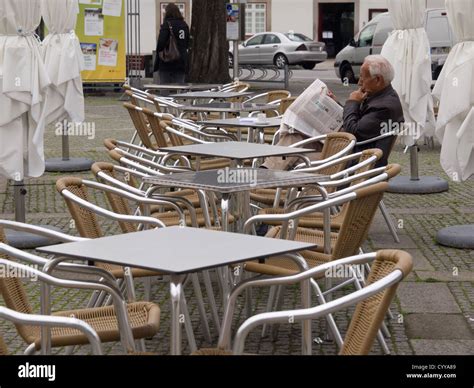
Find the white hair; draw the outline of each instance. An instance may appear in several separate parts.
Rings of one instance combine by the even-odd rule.
[[[370,75],[373,77],[380,75],[384,80],[386,87],[393,81],[394,77],[394,69],[390,62],[386,58],[381,55],[370,55],[365,58],[364,64],[365,62],[368,66]]]

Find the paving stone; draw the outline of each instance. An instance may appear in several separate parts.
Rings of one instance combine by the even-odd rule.
[[[421,339],[419,340],[410,340],[411,345],[412,345],[416,355],[474,355],[474,340],[431,340]]]
[[[443,283],[422,283],[404,282],[399,285],[397,295],[400,301],[402,311],[405,313],[461,313],[461,312],[447,285]]]
[[[393,238],[391,234],[371,233],[369,237],[373,246],[377,249],[416,249],[417,246],[410,236],[401,234],[399,235],[400,243],[396,243]]]
[[[433,271],[434,269],[428,259],[424,256],[423,252],[419,249],[414,249],[404,248],[403,250],[412,255],[413,261],[413,270]]]
[[[407,333],[408,338],[413,339],[467,339],[474,340],[474,336],[464,317],[460,314],[408,314],[405,318]]]
[[[453,274],[453,271],[449,272],[445,271],[423,271],[419,270],[421,271],[416,271],[416,275],[423,281],[430,280],[434,280],[442,282],[474,282],[474,273],[466,270],[462,270],[457,273],[457,275]]]

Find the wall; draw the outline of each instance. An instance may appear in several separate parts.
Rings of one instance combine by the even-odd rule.
[[[156,47],[156,31],[155,27],[156,23],[155,0],[140,0],[140,27],[141,33],[141,53],[145,55],[150,55]]]
[[[271,30],[277,32],[287,32],[290,30],[304,34],[313,39],[313,14],[312,10],[313,4],[313,0],[272,0],[272,13]]]

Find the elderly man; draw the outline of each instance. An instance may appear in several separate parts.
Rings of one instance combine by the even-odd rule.
[[[360,88],[351,94],[344,107],[343,120],[343,131],[354,134],[358,142],[369,140],[379,136],[388,130],[397,129],[404,120],[402,108],[398,94],[391,85],[394,75],[394,70],[391,64],[381,55],[371,55],[366,58],[361,68],[359,83]],[[383,158],[378,162],[378,166],[383,166],[387,164],[390,152],[396,138],[392,136],[379,141],[371,142],[363,146],[357,147],[353,152],[357,152],[371,148],[380,148],[383,152]]]
[[[356,137],[358,142],[369,140],[379,136],[389,130],[399,127],[404,120],[402,107],[397,92],[392,88],[391,83],[394,77],[394,70],[391,64],[381,55],[371,55],[366,58],[361,68],[359,84],[360,88],[350,94],[343,111],[343,126],[341,131],[351,133]],[[385,166],[388,161],[388,156],[396,138],[394,136],[372,142],[355,148],[354,153],[365,149],[378,148],[383,151],[383,156],[376,166]],[[267,158],[261,167],[284,170],[292,168],[299,160],[295,158]],[[306,137],[297,131],[292,134],[286,134],[277,145],[289,145],[302,140]],[[330,96],[335,99],[334,95],[329,91]]]

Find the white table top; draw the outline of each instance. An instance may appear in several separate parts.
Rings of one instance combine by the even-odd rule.
[[[143,178],[143,182],[158,186],[186,188],[198,190],[205,190],[217,192],[224,194],[258,189],[282,187],[302,187],[307,185],[316,184],[323,181],[327,181],[329,177],[324,175],[273,170],[246,168],[228,168],[224,169],[177,173],[159,176],[151,176]]]
[[[159,151],[184,155],[192,155],[210,157],[215,157],[226,158],[234,160],[246,160],[258,158],[277,156],[283,156],[308,153],[315,152],[314,149],[288,147],[254,143],[240,142],[230,141],[232,142],[221,142],[201,144],[196,144],[172,147],[159,148]]]
[[[219,102],[214,102],[212,103],[205,104],[185,105],[181,107],[180,106],[180,110],[190,112],[211,112],[234,113],[249,112],[270,110],[278,108],[274,105],[270,104],[252,103],[241,103]]]
[[[218,119],[198,122],[200,124],[219,127],[240,127],[263,128],[269,128],[271,127],[276,128],[281,126],[282,119],[274,117],[270,118],[266,118],[264,122],[259,122],[256,117],[247,117],[243,118]]]
[[[207,98],[212,99],[221,99],[241,97],[249,96],[255,94],[250,92],[230,92],[212,91],[214,92],[206,91],[200,91],[196,92],[193,92],[174,94],[169,97],[181,99],[203,99]]]
[[[270,257],[314,248],[315,244],[216,231],[194,228],[170,227],[100,238],[39,248],[38,251],[59,257],[63,256],[67,257],[115,264],[123,266],[130,266],[177,275],[196,272],[225,265]]]
[[[146,90],[172,90],[176,91],[185,90],[205,90],[217,88],[223,85],[219,84],[210,84],[188,83],[184,83],[182,84],[147,84],[142,87]]]

